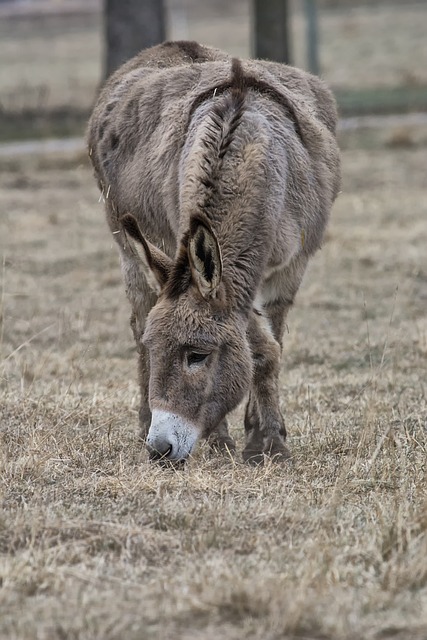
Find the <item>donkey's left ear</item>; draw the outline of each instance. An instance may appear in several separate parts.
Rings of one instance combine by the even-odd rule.
[[[130,214],[126,214],[120,218],[120,222],[127,235],[132,239],[131,243],[133,248],[140,259],[140,263],[147,282],[150,287],[155,293],[159,294],[166,283],[172,270],[173,263],[171,259],[162,251],[145,239],[139,227],[137,220]]]
[[[222,278],[222,260],[220,248],[216,236],[210,227],[209,222],[200,216],[193,216],[190,221],[188,252],[193,279],[203,297],[207,299],[215,297]]]

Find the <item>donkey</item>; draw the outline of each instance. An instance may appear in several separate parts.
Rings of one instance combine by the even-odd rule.
[[[244,424],[246,437],[243,458],[252,463],[262,463],[265,455],[285,461],[290,455],[285,443],[286,430],[279,406],[278,378],[285,318],[298,290],[309,258],[320,246],[328,217],[340,183],[339,156],[336,140],[337,107],[330,91],[320,79],[297,69],[274,62],[231,58],[226,53],[191,42],[168,42],[145,50],[121,67],[105,82],[87,128],[89,153],[105,203],[107,219],[119,249],[126,292],[132,308],[131,325],[138,350],[141,403],[139,413],[140,430],[151,458],[172,461],[187,460],[199,438],[207,438],[213,446],[231,451],[236,447],[227,427],[227,415],[248,395]]]

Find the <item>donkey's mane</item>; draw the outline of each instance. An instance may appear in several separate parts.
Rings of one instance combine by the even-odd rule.
[[[209,218],[216,207],[220,196],[218,188],[224,158],[233,142],[236,131],[241,123],[245,107],[245,99],[249,89],[266,96],[284,109],[287,118],[291,121],[300,140],[304,144],[303,135],[299,125],[294,105],[290,99],[267,82],[245,73],[241,61],[237,58],[231,58],[231,75],[229,79],[220,84],[205,90],[195,98],[190,107],[186,128],[187,133],[195,111],[206,101],[224,95],[224,99],[215,102],[206,115],[205,123],[204,136],[201,142],[204,147],[204,152],[198,164],[199,171],[198,180],[204,188],[204,197],[199,209]]]
[[[211,111],[207,114],[203,140],[204,152],[199,165],[200,172],[198,179],[204,188],[204,197],[199,211],[194,212],[195,216],[209,219],[210,211],[214,210],[219,197],[218,188],[223,160],[233,141],[235,133],[241,122],[243,117],[247,87],[245,87],[243,70],[240,60],[233,58],[231,68],[231,79],[218,88],[221,95],[230,89],[230,92],[226,99],[214,105]],[[165,290],[168,297],[177,298],[188,289],[191,281],[187,249],[189,241],[189,232],[186,232],[181,240],[181,245]],[[190,115],[208,96],[205,91],[203,100],[198,97],[193,103],[190,110]]]
[[[242,120],[244,111],[246,90],[243,83],[243,71],[241,63],[238,59],[232,58],[232,74],[230,84],[230,92],[226,99],[214,105],[212,109],[207,115],[207,122],[202,143],[205,149],[199,167],[201,171],[199,175],[199,179],[205,190],[201,211],[209,217],[210,210],[215,207],[218,195],[217,191],[223,160],[233,141],[235,133]]]

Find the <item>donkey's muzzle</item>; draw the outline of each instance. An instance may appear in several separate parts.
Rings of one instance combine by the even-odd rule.
[[[195,444],[199,437],[200,432],[195,426],[177,415],[166,411],[154,410],[152,413],[152,419],[147,438],[147,447],[149,454],[151,460],[176,462],[186,460],[190,454]]]

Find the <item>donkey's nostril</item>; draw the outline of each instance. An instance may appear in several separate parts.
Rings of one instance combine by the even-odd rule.
[[[151,443],[147,441],[148,450],[150,459],[155,460],[159,460],[166,459],[172,456],[173,448],[172,444],[169,442],[160,442],[156,441],[155,443]]]

